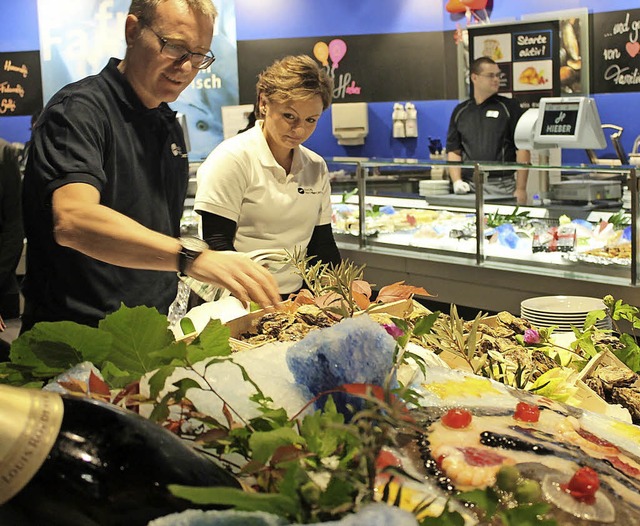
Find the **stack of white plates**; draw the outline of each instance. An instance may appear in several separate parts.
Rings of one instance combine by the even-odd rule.
[[[432,180],[421,180],[419,183],[419,194],[423,196],[446,195],[450,194],[450,185],[449,180],[434,179]]]
[[[547,327],[556,326],[558,331],[572,332],[572,327],[582,328],[589,312],[596,310],[604,310],[605,306],[602,299],[590,297],[557,295],[559,296],[547,296],[530,298],[521,302],[521,317],[527,320],[536,327]],[[611,321],[609,317],[597,321],[595,325],[602,330],[611,329]]]

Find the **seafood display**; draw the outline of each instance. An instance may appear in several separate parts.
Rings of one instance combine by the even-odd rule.
[[[412,466],[418,466],[431,485],[436,485],[446,494],[492,487],[504,499],[512,499],[516,502],[540,500],[554,507],[552,515],[559,524],[585,525],[600,524],[637,524],[640,520],[640,431],[637,427],[584,411],[459,371],[432,368],[416,388],[423,395],[419,405],[412,413],[424,430],[417,440]],[[591,490],[580,493],[580,478],[592,476]]]
[[[640,425],[640,376],[623,364],[607,351],[593,360],[592,365],[583,371],[582,380],[595,393],[608,403],[613,404],[618,404],[626,408],[630,413],[633,423]]]
[[[528,212],[515,210],[510,214],[495,212],[485,216],[484,249],[487,256],[523,259],[559,263],[581,263],[630,266],[630,225],[615,220],[624,213],[612,214],[609,221],[601,221],[596,224],[580,219],[573,219],[563,214],[555,224],[538,218],[529,217]],[[475,250],[476,223],[475,215],[459,211],[407,208],[384,206],[368,210],[365,220],[366,235],[379,243],[412,247],[467,253]],[[333,207],[332,226],[335,234],[359,235],[359,211],[356,205],[338,204]]]

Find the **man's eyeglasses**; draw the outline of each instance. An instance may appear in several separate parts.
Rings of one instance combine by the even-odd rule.
[[[481,73],[477,75],[480,76],[492,79],[498,79],[502,78],[502,73],[501,72],[497,73]]]
[[[193,52],[181,45],[172,43],[160,35],[149,26],[145,26],[151,30],[161,43],[160,54],[177,62],[183,63],[188,57],[193,67],[200,69],[206,69],[215,61],[215,57],[211,51],[209,51],[205,54]]]

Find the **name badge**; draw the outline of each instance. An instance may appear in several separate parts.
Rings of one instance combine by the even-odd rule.
[[[493,118],[498,118],[499,116],[499,111],[497,110],[487,110],[486,115],[486,117]]]

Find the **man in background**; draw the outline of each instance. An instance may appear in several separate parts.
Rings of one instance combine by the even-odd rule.
[[[513,99],[498,95],[501,73],[497,63],[488,57],[480,57],[470,65],[470,76],[472,87],[472,97],[456,106],[451,117],[447,137],[447,162],[493,162],[527,164],[530,162],[530,152],[516,149],[514,137],[516,125],[523,112],[518,102]],[[505,195],[514,196],[519,204],[525,204],[527,199],[526,191],[528,175],[528,170],[522,169],[515,174],[509,170],[488,171],[484,190],[487,195]],[[475,190],[473,180],[473,170],[450,166],[449,173],[455,194],[464,194]]]
[[[183,132],[167,103],[175,100],[200,70],[209,67],[215,58],[210,50],[216,11],[210,0],[132,0],[125,24],[126,52],[123,60],[112,58],[102,72],[62,88],[50,101],[35,125],[24,181],[25,228],[27,236],[27,268],[23,291],[25,297],[22,330],[27,330],[39,321],[70,320],[94,326],[107,314],[118,309],[123,302],[126,306],[146,305],[166,314],[176,295],[179,271],[205,282],[229,289],[242,302],[251,299],[266,307],[281,300],[274,279],[267,271],[242,254],[210,251],[202,241],[180,239],[180,224],[188,182],[188,162]]]
[[[6,329],[5,320],[19,317],[20,313],[19,288],[16,274],[16,270],[24,245],[24,232],[22,220],[21,191],[21,174],[19,164],[19,149],[14,145],[0,138],[0,333]],[[4,355],[10,345],[0,338],[0,357]]]

